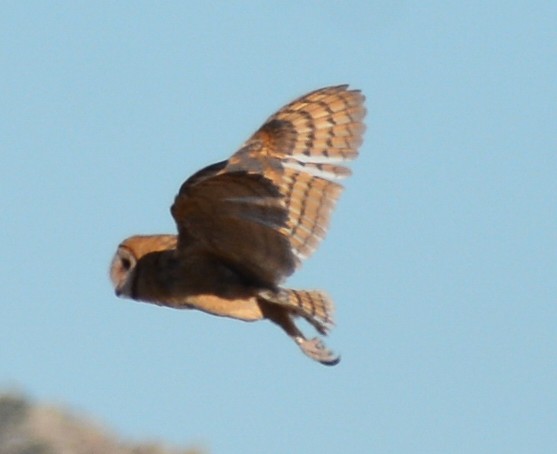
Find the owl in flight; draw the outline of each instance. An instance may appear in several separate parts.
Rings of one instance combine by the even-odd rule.
[[[326,233],[330,216],[343,188],[337,181],[350,175],[350,170],[342,163],[356,159],[364,130],[364,97],[360,92],[341,85],[317,90],[295,100],[273,115],[227,160],[213,164],[197,172],[183,183],[170,210],[177,225],[178,235],[131,236],[119,245],[111,265],[110,275],[117,296],[182,309],[196,309],[215,315],[250,321],[268,319],[281,327],[306,355],[326,365],[336,365],[340,358],[328,350],[320,338],[307,339],[295,324],[296,317],[305,318],[321,335],[326,335],[333,324],[333,302],[321,290],[293,290],[281,285],[316,249]]]

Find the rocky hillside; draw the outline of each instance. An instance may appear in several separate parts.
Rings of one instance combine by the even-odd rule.
[[[203,454],[197,449],[176,449],[152,443],[144,443],[140,444],[125,442],[98,425],[81,417],[76,416],[65,410],[53,407],[33,404],[22,396],[10,393],[0,393],[0,454]]]

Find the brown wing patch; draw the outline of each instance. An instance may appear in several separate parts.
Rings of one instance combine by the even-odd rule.
[[[277,276],[283,277],[291,274],[295,268],[295,262],[292,256],[288,240],[281,231],[286,224],[287,216],[276,187],[261,175],[237,172],[220,174],[191,185],[184,185],[176,198],[171,210],[179,229],[179,250],[186,254],[193,248],[202,249],[241,271],[252,279],[267,285],[274,285],[277,281]]]

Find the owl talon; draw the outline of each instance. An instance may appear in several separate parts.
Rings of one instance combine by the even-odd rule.
[[[327,348],[321,339],[316,337],[310,340],[298,337],[295,342],[300,346],[302,352],[311,358],[325,365],[332,366],[338,364],[340,360],[340,356],[336,355],[331,351]]]

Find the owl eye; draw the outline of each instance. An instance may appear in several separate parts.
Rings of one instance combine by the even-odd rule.
[[[135,257],[126,249],[122,248],[118,250],[117,256],[118,264],[118,268],[123,272],[128,272],[134,267],[136,262]]]
[[[131,265],[131,261],[127,258],[121,258],[121,264],[124,270],[128,271],[130,269]]]

